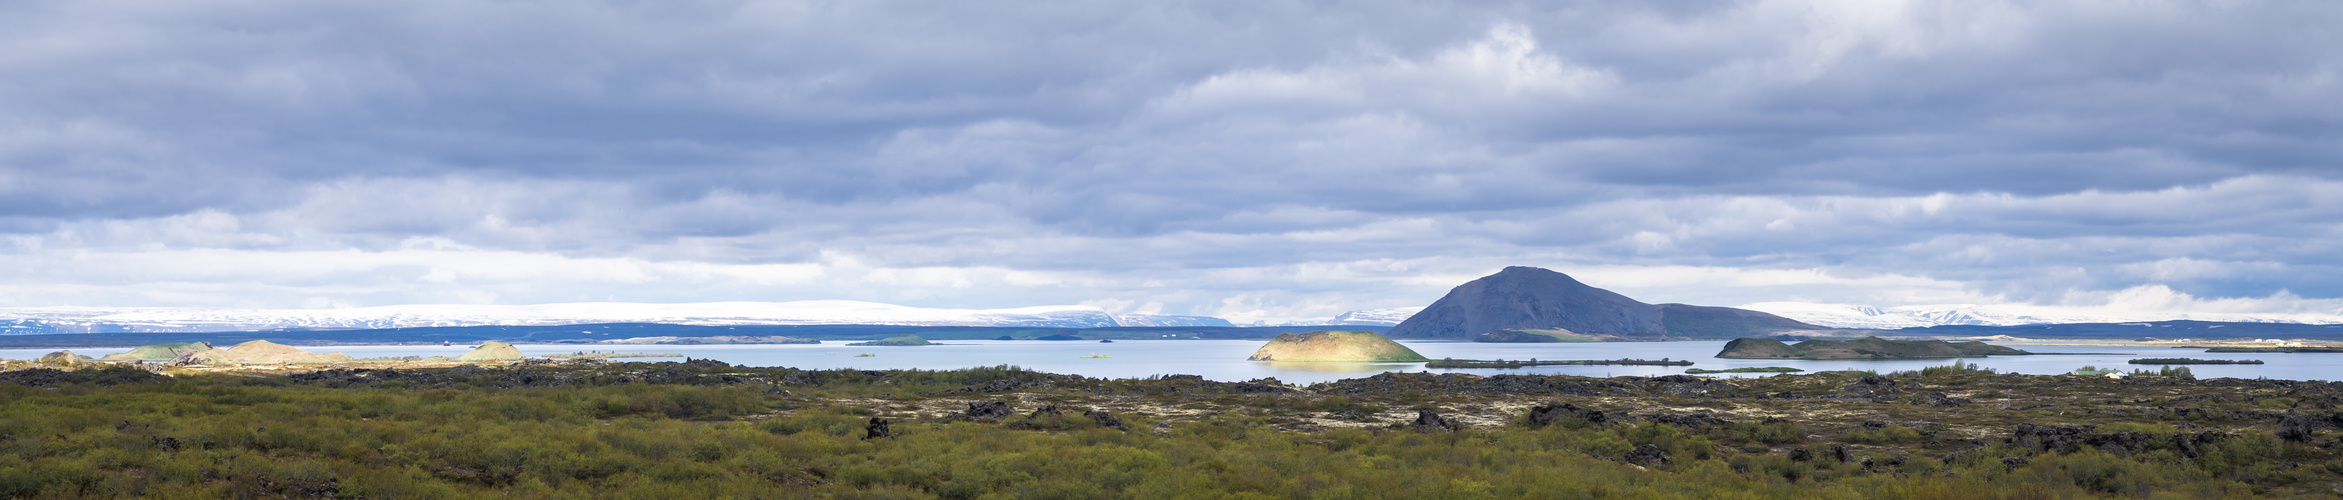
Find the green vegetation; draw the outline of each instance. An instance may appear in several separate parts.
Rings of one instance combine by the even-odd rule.
[[[2033,353],[1977,341],[1961,342],[1950,342],[1938,340],[1902,341],[1866,337],[1848,341],[1808,340],[1793,345],[1769,338],[1741,338],[1730,341],[1716,357],[1741,359],[1863,360],[1914,359],[1980,357],[1992,355],[2025,355]]]
[[[1294,389],[1267,381],[1223,383],[1182,376],[1103,380],[1000,367],[950,371],[748,368],[703,361],[683,363],[544,363],[407,370],[333,370],[287,375],[200,373],[168,377],[129,367],[0,372],[0,497],[701,498],[1730,498],[1833,499],[2321,497],[2343,479],[2333,428],[2280,424],[2288,408],[2333,408],[2339,393],[2322,384],[2274,381],[2119,380],[1997,374],[1961,364],[1886,375],[1822,373],[1739,379],[1392,374]],[[1404,425],[1420,409],[1470,418],[1463,430],[1418,431]],[[1009,417],[950,418],[977,400],[1012,404]],[[1585,406],[1540,423],[1521,409],[1559,401]],[[1940,392],[1980,401],[1947,406],[1913,398]],[[875,418],[888,420],[887,438],[866,439]]]
[[[1449,358],[1427,362],[1426,368],[1444,368],[1448,369],[1467,368],[1519,368],[1527,366],[1584,365],[1631,365],[1654,366],[1687,366],[1695,364],[1691,361],[1662,359],[1658,360],[1628,359],[1624,358],[1615,360],[1539,360],[1535,359],[1523,360],[1462,360]]]
[[[2130,364],[2170,365],[2187,364],[2221,365],[2242,364],[2260,365],[2265,363],[2259,360],[2234,360],[2179,358],[2136,358],[2126,361]]]
[[[1578,334],[1565,329],[1509,329],[1485,333],[1475,338],[1474,342],[1495,343],[1549,343],[1572,342],[1598,342],[1602,340],[1594,336]]]
[[[890,337],[875,341],[851,343],[846,345],[855,346],[925,346],[934,344],[915,334],[907,334]]]
[[[1373,332],[1359,331],[1320,331],[1300,334],[1283,334],[1268,342],[1247,359],[1257,361],[1322,362],[1424,362],[1429,360],[1411,349]]]
[[[1694,368],[1686,370],[1686,374],[1746,373],[1792,373],[1803,372],[1804,370],[1796,368],[1786,367],[1740,367],[1735,368],[1716,370]]]

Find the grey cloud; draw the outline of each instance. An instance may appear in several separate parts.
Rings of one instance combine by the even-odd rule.
[[[1780,2],[1495,4],[1204,2],[1132,5],[755,2],[492,4],[429,1],[393,4],[33,2],[0,18],[0,183],[0,229],[21,240],[0,248],[26,256],[72,249],[392,250],[438,240],[479,251],[734,264],[808,263],[848,255],[874,266],[1018,269],[1097,280],[1017,300],[1171,299],[1169,313],[1212,312],[1233,303],[1331,309],[1304,296],[1397,306],[1440,287],[1390,284],[1404,273],[1470,274],[1504,264],[1812,268],[1850,275],[1928,275],[2020,301],[2155,282],[2201,296],[2343,295],[2333,256],[2335,161],[2343,155],[2335,6],[2315,3],[2146,2],[2117,9],[2090,2]],[[1368,277],[1308,284],[1306,269],[1355,265]],[[426,291],[388,286],[348,295],[376,301]],[[1941,192],[1949,203],[1931,215],[1914,208]],[[1170,275],[1199,276],[1149,290],[1140,283]],[[1340,292],[1366,282],[1408,292]]]

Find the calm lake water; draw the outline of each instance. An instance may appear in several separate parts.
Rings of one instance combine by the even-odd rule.
[[[963,340],[944,345],[913,347],[853,347],[840,340],[821,344],[661,346],[518,345],[529,356],[580,351],[677,353],[747,366],[783,366],[814,369],[948,369],[1009,364],[1041,371],[1107,378],[1123,378],[1170,374],[1191,374],[1225,382],[1272,377],[1288,383],[1306,384],[1392,372],[1559,374],[1598,377],[1627,375],[1650,376],[1680,374],[1687,368],[1722,369],[1738,367],[1788,366],[1813,371],[1850,369],[1889,372],[1949,364],[1953,360],[1858,361],[1739,360],[1714,358],[1723,341],[1531,344],[1418,341],[1402,342],[1427,357],[1470,359],[1678,359],[1695,361],[1693,366],[1547,366],[1516,369],[1427,370],[1421,363],[1362,364],[1253,362],[1244,360],[1265,342],[1257,340],[1127,340],[1108,344],[1086,341],[1003,341]],[[2126,359],[2149,357],[2183,357],[2205,359],[2260,359],[2265,365],[2190,365],[2199,378],[2229,377],[2310,380],[2343,380],[2343,354],[2297,353],[2226,354],[2162,347],[2053,346],[2015,345],[2019,348],[2038,353],[2111,353],[2082,355],[2004,356],[1960,360],[2005,372],[2036,374],[2066,373],[2085,365],[2155,369],[2153,365],[2127,365]],[[321,346],[303,348],[318,352],[342,352],[354,357],[455,356],[468,351],[468,346]],[[0,349],[0,359],[34,359],[55,349]],[[129,350],[125,348],[74,349],[77,354],[97,356]],[[678,358],[635,358],[639,361],[682,360]],[[1718,376],[1761,376],[1766,374],[1727,374]],[[1081,358],[1098,353],[1110,358]]]

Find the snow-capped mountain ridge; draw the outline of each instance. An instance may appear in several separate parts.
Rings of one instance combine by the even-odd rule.
[[[844,300],[784,302],[735,302],[663,304],[605,302],[528,305],[409,305],[335,309],[245,309],[68,307],[0,308],[0,322],[39,323],[58,333],[105,331],[162,332],[192,332],[288,329],[367,329],[499,325],[551,325],[605,323],[659,323],[689,325],[805,325],[850,324],[918,326],[995,326],[1081,328],[1128,326],[1227,326],[1225,319],[1198,316],[1118,315],[1093,306],[1044,306],[998,309],[938,309]]]
[[[2026,304],[1956,304],[1899,306],[1882,308],[1862,305],[1789,302],[1760,302],[1737,307],[1765,312],[1816,325],[1843,328],[1891,329],[1950,325],[2003,326],[2042,324],[2127,323],[2182,320],[2217,322],[2327,324],[2343,324],[2343,314],[2301,313],[2221,313],[2170,311],[2150,311],[2102,307],[2041,306]]]
[[[1403,307],[1399,308],[1386,308],[1351,311],[1338,315],[1324,324],[1328,325],[1368,325],[1395,326],[1425,309],[1425,307]]]

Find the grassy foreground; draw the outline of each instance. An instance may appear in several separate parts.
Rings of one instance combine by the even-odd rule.
[[[567,363],[419,370],[335,370],[289,375],[197,374],[165,377],[130,368],[0,371],[0,497],[703,498],[2164,498],[2334,496],[2343,476],[2330,419],[2338,384],[2261,381],[2013,376],[1953,367],[1885,376],[1839,372],[1726,381],[1692,377],[1612,378],[1391,374],[1300,388],[1265,380],[1226,384],[1179,376],[1105,381],[1005,368],[946,371],[801,370],[698,363]],[[995,400],[1015,407],[1006,417],[952,415]],[[865,440],[872,417],[885,418],[892,436]],[[2099,423],[2081,434],[2038,426]]]

